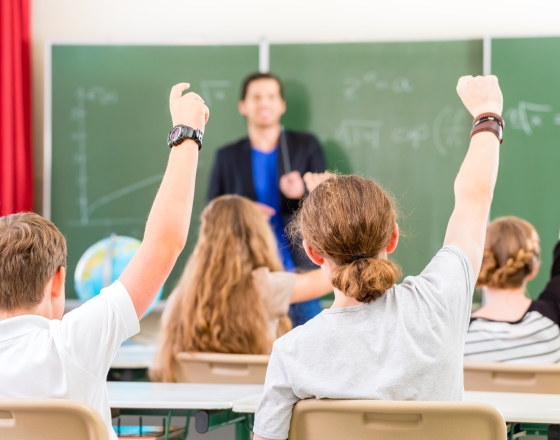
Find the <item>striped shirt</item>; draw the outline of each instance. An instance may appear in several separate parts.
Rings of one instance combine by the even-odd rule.
[[[465,342],[464,360],[469,361],[524,363],[542,364],[560,363],[560,241],[555,248],[551,279],[538,299],[531,302],[530,306],[522,318],[515,322],[496,321],[482,318],[471,318]]]

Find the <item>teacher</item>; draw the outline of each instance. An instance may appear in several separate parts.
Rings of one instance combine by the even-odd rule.
[[[269,220],[276,237],[282,262],[286,271],[305,270],[313,268],[313,264],[298,250],[294,250],[284,232],[285,226],[290,222],[307,190],[302,176],[307,172],[320,173],[325,172],[325,161],[322,149],[316,138],[310,134],[283,130],[280,121],[286,110],[282,84],[278,77],[269,73],[256,73],[247,77],[243,82],[238,109],[240,114],[246,118],[248,136],[222,148],[217,152],[209,184],[208,200],[226,194],[235,194],[244,196],[256,202]],[[291,305],[290,313],[294,326],[302,324],[322,311],[318,300]]]

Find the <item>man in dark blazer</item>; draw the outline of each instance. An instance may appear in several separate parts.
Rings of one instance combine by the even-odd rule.
[[[320,173],[325,172],[325,160],[320,144],[312,134],[284,131],[279,121],[286,110],[281,81],[272,74],[257,73],[249,76],[243,83],[239,105],[239,111],[247,120],[248,137],[220,149],[217,153],[210,180],[208,196],[209,200],[224,194],[235,194],[244,196],[256,202],[269,219],[278,242],[280,255],[286,270],[305,269],[313,268],[312,264],[304,254],[291,246],[284,233],[284,229],[291,219],[306,191],[303,177],[307,172]],[[294,325],[300,325],[321,311],[318,299],[291,307],[291,315]]]

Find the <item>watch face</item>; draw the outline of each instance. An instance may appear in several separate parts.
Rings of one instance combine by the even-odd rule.
[[[170,134],[170,140],[174,141],[178,140],[179,137],[181,133],[181,127],[175,127]]]

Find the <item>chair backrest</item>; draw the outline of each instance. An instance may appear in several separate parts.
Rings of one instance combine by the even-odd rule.
[[[109,440],[107,428],[98,412],[90,406],[80,402],[60,399],[0,399],[0,439],[5,440],[59,440],[63,439],[84,440]]]
[[[552,364],[546,365],[526,364],[493,363],[479,362],[464,362],[464,390],[471,391],[513,392],[520,393],[560,394],[560,366]]]
[[[174,370],[177,381],[185,383],[204,383],[227,384],[264,384],[265,377],[270,355],[243,355],[235,354],[183,352],[175,355]]]
[[[505,440],[507,433],[505,421],[496,409],[486,404],[469,402],[378,401],[370,400],[324,400],[311,399],[298,402],[293,411],[289,435],[290,440],[358,439],[365,440],[485,440]]]

